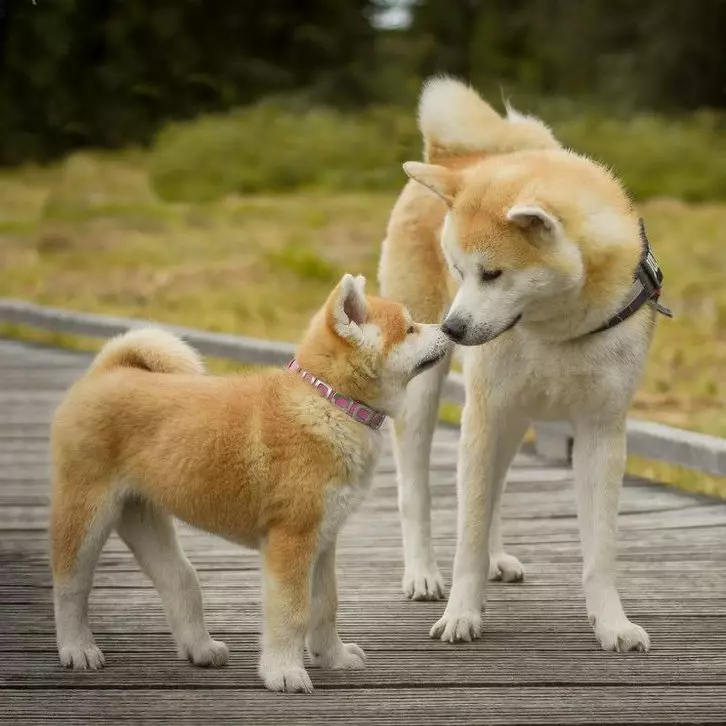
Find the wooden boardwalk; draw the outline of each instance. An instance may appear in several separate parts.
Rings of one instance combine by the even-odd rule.
[[[230,665],[220,670],[201,670],[176,660],[158,597],[118,539],[112,538],[102,556],[91,601],[91,622],[108,664],[102,672],[70,672],[59,667],[55,646],[46,540],[49,419],[62,393],[88,363],[88,356],[0,340],[0,724],[116,723],[375,724],[656,723],[726,723],[726,503],[686,495],[643,481],[628,480],[621,499],[620,583],[627,613],[651,633],[651,653],[610,654],[599,650],[586,619],[581,588],[579,542],[570,472],[521,453],[512,471],[504,505],[504,532],[510,551],[524,561],[528,578],[520,585],[491,584],[483,640],[454,647],[430,640],[427,631],[443,610],[443,603],[410,603],[400,593],[401,559],[394,466],[390,453],[382,460],[373,493],[344,530],[340,546],[341,633],[366,649],[369,659],[365,672],[345,673],[310,670],[316,694],[283,696],[264,691],[255,673],[260,622],[257,556],[211,536],[181,528],[184,547],[201,575],[210,632],[231,646]],[[432,462],[436,549],[449,582],[455,542],[455,430],[439,430]]]

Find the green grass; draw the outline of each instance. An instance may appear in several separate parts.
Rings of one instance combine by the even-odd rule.
[[[296,340],[339,276],[346,271],[365,274],[373,291],[381,241],[396,191],[311,190],[290,194],[244,196],[230,191],[221,197],[202,201],[164,201],[154,187],[155,155],[132,151],[121,154],[76,154],[54,168],[26,168],[0,173],[0,295],[82,310],[141,317],[199,328],[284,340]],[[726,203],[693,204],[671,199],[654,199],[642,205],[650,236],[666,276],[664,301],[676,311],[676,320],[660,320],[647,370],[631,415],[726,437],[726,284]],[[663,466],[633,461],[633,470],[697,490],[726,494],[724,482]],[[457,407],[443,406],[442,417],[455,422],[459,414]],[[67,345],[74,342],[64,336],[46,342]],[[23,336],[28,331],[3,331]]]
[[[170,201],[214,201],[230,194],[273,193],[316,190],[336,192],[341,189],[361,191],[396,190],[403,179],[400,163],[421,157],[421,143],[412,110],[380,106],[354,116],[323,108],[292,109],[280,104],[267,103],[167,126],[158,136],[152,150],[152,184],[161,197]],[[561,141],[617,169],[632,194],[641,200],[665,195],[691,201],[716,200],[726,198],[726,115],[706,112],[672,120],[647,113],[625,118],[606,118],[573,105],[541,101],[521,110],[535,112],[551,124]]]

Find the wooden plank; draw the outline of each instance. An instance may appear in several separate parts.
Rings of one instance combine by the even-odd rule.
[[[526,450],[515,459],[503,505],[505,540],[510,552],[523,559],[528,576],[523,584],[490,584],[482,640],[453,647],[428,638],[429,627],[443,612],[445,602],[411,603],[401,595],[402,555],[394,462],[388,437],[371,496],[344,529],[339,546],[340,627],[343,638],[357,641],[370,654],[367,670],[355,674],[310,670],[318,692],[313,696],[282,697],[263,691],[256,674],[261,618],[258,555],[182,524],[179,528],[183,546],[200,574],[210,630],[230,645],[232,662],[222,670],[199,670],[177,660],[158,596],[118,537],[112,536],[100,560],[90,605],[91,622],[109,665],[100,673],[73,673],[60,668],[55,650],[51,582],[47,551],[49,420],[64,390],[86,367],[89,357],[0,341],[0,643],[0,717],[16,723],[157,722],[176,724],[225,719],[253,724],[319,722],[377,725],[425,720],[434,723],[697,723],[724,722],[726,686],[726,504],[635,480],[627,481],[621,499],[619,551],[620,588],[627,613],[650,631],[654,649],[648,654],[602,653],[587,622],[580,580],[581,557],[571,470],[546,463]],[[450,582],[456,539],[456,430],[442,429],[436,433],[431,469],[436,549],[446,583]]]
[[[644,687],[614,686],[587,688],[569,686],[551,687],[461,687],[419,688],[414,674],[409,688],[338,688],[320,689],[316,696],[288,696],[263,692],[259,689],[105,689],[65,691],[60,699],[58,689],[8,689],[2,693],[5,717],[15,724],[74,723],[194,724],[225,721],[255,725],[317,723],[379,726],[425,721],[440,726],[517,724],[666,723],[691,724],[722,723],[726,709],[726,690],[719,686],[668,685]]]

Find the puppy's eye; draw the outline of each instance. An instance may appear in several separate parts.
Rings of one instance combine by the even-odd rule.
[[[490,282],[500,277],[502,273],[502,270],[490,270],[480,269],[480,278],[482,282]]]
[[[413,325],[406,330],[407,335],[410,335],[414,333],[415,332],[414,327]]]

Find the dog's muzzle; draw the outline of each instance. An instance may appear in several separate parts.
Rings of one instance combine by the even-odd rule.
[[[502,328],[492,333],[488,326],[480,328],[475,331],[473,336],[469,337],[470,329],[466,320],[457,317],[447,318],[442,325],[442,331],[454,342],[460,345],[469,346],[473,346],[483,344],[491,341],[513,328],[521,319],[521,313]]]

